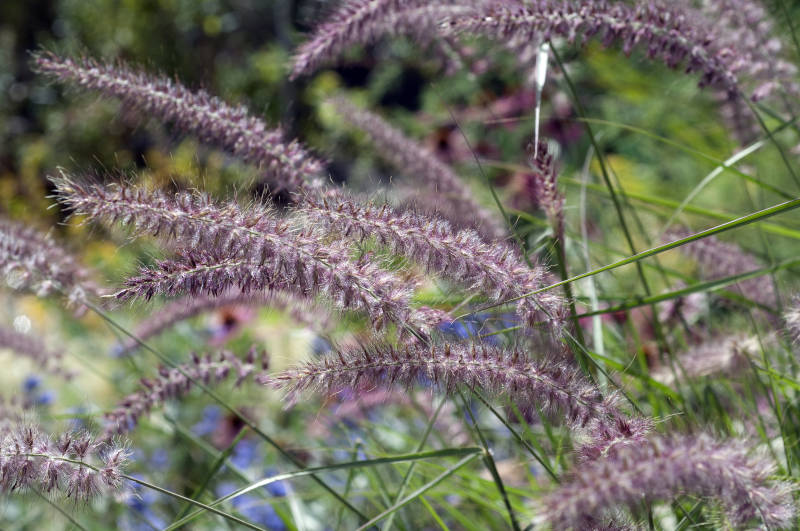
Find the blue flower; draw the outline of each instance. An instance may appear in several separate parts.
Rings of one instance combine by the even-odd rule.
[[[44,406],[52,404],[55,400],[55,392],[51,390],[47,390],[37,395],[34,399],[35,404],[40,406]]]
[[[273,531],[284,531],[288,528],[272,506],[267,502],[248,494],[234,498],[231,503],[243,516],[254,523],[262,526]],[[216,486],[216,494],[220,497],[224,497],[238,490],[236,486],[233,482],[222,482]]]
[[[261,456],[260,452],[258,450],[258,443],[251,439],[243,439],[236,446],[231,457],[231,462],[241,468],[247,468],[255,464],[257,459]]]
[[[26,394],[31,393],[39,387],[41,383],[41,378],[37,375],[30,375],[26,377],[23,383],[23,389]]]
[[[215,431],[222,417],[222,413],[219,407],[211,404],[203,409],[203,416],[201,421],[193,426],[191,429],[197,436],[205,436],[209,435]]]
[[[284,481],[276,481],[278,482],[271,483],[265,486],[265,488],[272,496],[279,497],[285,497],[288,493],[288,488]],[[265,477],[272,477],[279,474],[277,469],[273,468],[267,468],[265,471]]]
[[[168,451],[164,448],[157,448],[152,454],[150,459],[150,463],[157,469],[162,469],[166,468],[169,464],[169,455]]]

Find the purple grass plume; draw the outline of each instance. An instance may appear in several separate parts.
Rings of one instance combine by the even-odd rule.
[[[621,448],[604,458],[582,463],[574,470],[572,479],[563,483],[541,501],[542,512],[538,520],[556,529],[589,529],[609,511],[621,507],[635,509],[643,502],[670,501],[682,495],[691,495],[713,498],[723,506],[731,525],[738,528],[757,520],[771,528],[788,528],[793,520],[795,508],[790,484],[771,479],[775,471],[771,461],[751,454],[752,446],[737,440],[718,441],[707,435],[654,437],[637,445]]]
[[[471,227],[475,229],[488,240],[502,239],[507,236],[507,231],[500,218],[477,203],[468,185],[454,172],[452,168],[437,158],[433,153],[392,126],[376,114],[359,108],[344,98],[333,98],[331,102],[345,121],[368,134],[379,155],[419,184],[435,192],[440,200],[448,206],[444,213],[451,209],[456,213],[456,222],[460,220],[471,220]]]
[[[695,260],[699,266],[699,273],[702,278],[708,280],[714,280],[754,271],[765,267],[756,258],[745,252],[735,244],[724,242],[712,236],[680,246],[680,250]],[[730,289],[759,304],[772,308],[777,307],[777,298],[771,276],[765,275],[759,277],[747,279],[732,285]],[[664,241],[675,241],[689,236],[693,233],[683,230],[674,230],[664,236]]]
[[[127,397],[111,412],[105,415],[106,425],[104,431],[104,438],[109,439],[115,435],[133,431],[141,418],[168,400],[181,398],[192,390],[197,380],[205,385],[216,385],[224,381],[231,374],[235,375],[234,387],[238,387],[257,370],[266,370],[268,366],[268,357],[265,351],[259,352],[253,346],[244,359],[240,359],[228,351],[222,351],[216,359],[209,354],[201,357],[193,353],[190,362],[175,368],[160,367],[158,376],[152,379],[142,378],[140,389]]]
[[[105,491],[118,491],[122,485],[122,470],[127,461],[128,453],[124,446],[99,442],[87,434],[66,433],[55,439],[41,432],[39,428],[33,425],[19,424],[10,429],[4,434],[0,443],[0,489],[7,493],[30,488],[35,488],[47,493],[83,501],[91,499]]]
[[[262,120],[250,114],[246,108],[232,106],[202,90],[192,91],[177,82],[165,77],[151,75],[122,63],[116,64],[101,63],[90,58],[70,58],[44,52],[34,55],[33,63],[35,70],[61,83],[98,92],[104,96],[118,98],[125,105],[174,125],[178,128],[196,136],[203,142],[226,150],[245,162],[256,166],[265,172],[276,189],[295,190],[299,188],[322,186],[321,174],[324,165],[311,155],[296,141],[287,142],[282,130],[269,128]]]
[[[289,292],[273,291],[262,293],[243,293],[237,290],[230,290],[217,296],[203,295],[183,297],[170,302],[137,325],[133,333],[137,340],[128,337],[115,350],[115,355],[128,355],[138,349],[141,342],[145,342],[169,329],[179,322],[187,320],[202,314],[228,307],[260,307],[277,309],[288,312],[293,319],[317,331],[326,331],[330,326],[330,314],[318,305],[314,305],[312,300],[299,297]]]
[[[487,243],[472,229],[454,230],[446,220],[421,215],[408,211],[400,213],[385,205],[360,204],[342,194],[336,196],[320,199],[310,196],[300,202],[301,211],[313,226],[326,226],[343,236],[362,240],[373,237],[380,243],[389,246],[394,253],[408,257],[423,265],[427,271],[451,280],[470,290],[482,292],[494,303],[517,297],[545,285],[546,271],[540,266],[528,267],[512,247],[502,242]],[[538,296],[523,298],[519,304],[520,314],[528,323],[537,319],[548,321],[557,329],[553,331],[557,335],[565,311],[563,301],[548,291]]]
[[[626,55],[641,46],[651,59],[659,59],[672,69],[684,64],[687,72],[701,72],[701,86],[721,87],[732,95],[739,93],[737,75],[743,64],[735,49],[713,38],[714,33],[702,14],[687,4],[674,5],[669,3],[649,2],[632,5],[622,2],[574,2],[561,0],[452,2],[446,1],[429,3],[411,2],[354,0],[346,3],[328,22],[320,26],[308,42],[301,47],[294,60],[293,75],[305,73],[335,59],[353,44],[369,44],[384,35],[408,35],[419,39],[450,38],[466,34],[485,36],[499,43],[525,42],[538,44],[555,37],[584,42],[597,35],[605,46],[620,42]]]
[[[624,53],[629,54],[637,47],[643,48],[651,59],[660,59],[671,69],[684,64],[687,72],[699,72],[701,76],[700,85],[723,88],[733,95],[738,93],[738,57],[734,50],[710,38],[712,33],[702,17],[686,6],[676,6],[663,2],[641,2],[634,5],[622,2],[595,1],[591,2],[577,2],[557,0],[537,0],[531,1],[509,0],[491,3],[488,7],[473,15],[455,17],[443,24],[449,32],[483,35],[498,42],[505,42],[513,40],[528,42],[544,42],[555,37],[562,37],[572,42],[579,40],[585,42],[596,35],[605,46],[621,42]]]
[[[91,272],[74,257],[56,243],[49,235],[41,233],[30,227],[8,220],[0,219],[0,270],[5,276],[6,283],[13,289],[29,289],[42,297],[58,292],[66,296],[68,304],[79,306],[90,298],[98,296],[99,290],[91,280]]]
[[[528,147],[528,161],[532,171],[527,187],[530,195],[534,202],[545,214],[559,239],[563,239],[564,223],[564,205],[565,199],[558,189],[558,177],[554,158],[549,149],[547,142],[540,139],[537,146],[532,142]]]
[[[613,432],[613,424],[622,416],[617,406],[618,399],[616,395],[605,396],[593,385],[585,380],[576,368],[559,360],[532,360],[520,350],[479,344],[409,345],[401,347],[375,343],[331,352],[324,358],[276,375],[257,375],[259,383],[287,391],[286,401],[289,406],[297,402],[302,392],[307,391],[325,394],[335,394],[347,389],[360,389],[365,391],[397,385],[410,387],[428,382],[449,395],[460,387],[478,388],[490,395],[510,398],[523,411],[542,411],[555,417],[562,418],[565,424],[577,428],[587,428],[591,433],[606,427]]]
[[[245,293],[268,290],[285,290],[300,296],[321,295],[341,309],[367,312],[375,329],[381,329],[390,322],[408,324],[410,311],[408,304],[413,286],[380,267],[367,254],[353,261],[351,248],[344,243],[326,241],[312,229],[298,230],[268,207],[257,203],[245,209],[233,202],[217,205],[204,195],[183,192],[172,195],[119,185],[113,187],[81,183],[63,172],[53,179],[60,201],[75,212],[99,220],[133,226],[137,234],[150,233],[167,240],[174,240],[187,249],[175,260],[161,261],[155,268],[145,269],[125,283],[127,287],[116,295],[118,299],[143,298],[148,299],[157,294],[172,296],[183,294],[217,296],[232,288],[237,288]]]
[[[300,46],[292,61],[291,79],[310,73],[327,63],[333,63],[348,49],[356,45],[367,45],[388,34],[401,34],[410,35],[423,42],[431,42],[436,36],[438,23],[444,14],[451,15],[470,12],[474,9],[466,5],[454,5],[458,2],[446,0],[435,2],[424,0],[344,0],[334,13],[323,23],[316,28],[311,38]]]

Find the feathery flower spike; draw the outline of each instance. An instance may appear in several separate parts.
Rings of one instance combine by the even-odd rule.
[[[757,270],[763,267],[753,256],[745,252],[735,244],[724,242],[713,236],[681,246],[680,250],[695,260],[700,267],[700,274],[704,279],[711,280],[733,276]],[[774,308],[777,304],[777,297],[770,276],[766,275],[760,277],[747,279],[733,285],[743,296],[757,303]],[[683,230],[674,230],[664,236],[665,240],[672,241],[690,236],[690,232]]]
[[[685,494],[714,498],[721,502],[731,523],[738,528],[758,519],[770,528],[782,528],[790,526],[795,513],[790,484],[769,479],[775,470],[770,461],[750,454],[751,447],[740,441],[718,441],[705,434],[694,437],[654,437],[640,444],[618,449],[605,458],[584,462],[573,473],[573,479],[562,484],[542,501],[543,510],[539,519],[555,529],[587,529],[606,512],[620,506],[634,508],[642,502],[668,501]]]
[[[365,256],[357,261],[351,260],[351,249],[342,243],[324,241],[314,230],[298,231],[264,205],[255,204],[245,210],[233,202],[216,205],[205,195],[185,193],[170,195],[121,185],[114,187],[83,184],[62,172],[61,176],[52,178],[61,202],[74,211],[94,219],[134,226],[137,233],[150,233],[167,240],[175,240],[188,249],[178,261],[162,261],[156,269],[143,269],[140,275],[126,282],[128,288],[117,294],[118,298],[125,299],[139,296],[148,299],[157,293],[173,296],[183,293],[216,296],[234,287],[246,293],[256,290],[285,290],[302,297],[321,294],[341,308],[367,312],[376,328],[381,329],[387,322],[408,323],[410,286],[388,271],[382,269]]]
[[[203,142],[223,149],[266,172],[275,188],[293,191],[304,187],[317,188],[324,184],[320,176],[324,164],[311,156],[298,141],[285,142],[281,129],[269,129],[263,121],[249,113],[246,108],[232,106],[202,90],[192,91],[177,82],[162,76],[154,76],[120,63],[116,65],[98,62],[90,58],[76,58],[60,57],[51,53],[39,53],[34,56],[33,63],[38,72],[62,83],[96,91],[107,97],[116,97],[126,105],[167,122],[174,123],[178,128],[195,135]]]
[[[205,385],[218,384],[223,381],[232,373],[237,377],[233,386],[238,387],[258,368],[265,370],[269,364],[266,352],[258,353],[253,346],[243,361],[227,351],[221,352],[218,359],[214,360],[210,354],[203,357],[193,354],[191,362],[180,366],[183,371],[173,368],[160,367],[158,376],[154,379],[142,378],[140,390],[128,396],[111,412],[105,416],[107,422],[104,432],[104,439],[110,439],[113,435],[131,432],[136,426],[140,418],[170,399],[177,399],[189,393],[194,386],[193,380],[200,381]],[[191,379],[183,374],[188,374]]]
[[[374,237],[382,244],[390,246],[393,252],[406,256],[420,263],[430,272],[438,274],[472,290],[477,290],[485,294],[494,302],[516,297],[543,286],[546,277],[544,269],[539,267],[529,268],[514,249],[502,242],[487,243],[472,229],[454,230],[447,221],[433,217],[424,216],[407,211],[400,214],[387,205],[359,204],[342,194],[322,199],[310,195],[298,202],[300,210],[314,227],[326,227],[347,237],[362,239]],[[560,325],[559,319],[564,312],[562,299],[547,293],[537,301],[532,298],[522,299],[520,308],[525,318],[528,312],[540,314],[543,320],[549,314],[554,325]]]
[[[666,385],[674,385],[676,380],[694,379],[712,375],[734,375],[750,367],[748,360],[754,358],[758,359],[761,348],[757,337],[732,336],[712,339],[692,347],[685,352],[677,356],[674,368],[670,366],[663,366],[651,372],[652,378]]]
[[[79,500],[89,500],[104,490],[114,491],[120,489],[122,482],[122,469],[126,463],[128,455],[124,447],[100,443],[87,434],[63,434],[55,440],[41,432],[37,426],[18,424],[8,430],[0,441],[0,489],[5,492],[11,492],[31,487],[50,493],[56,493]]]
[[[35,362],[39,369],[57,374],[66,375],[61,365],[63,354],[60,352],[50,350],[40,338],[30,333],[22,333],[8,327],[0,326],[0,349],[7,349],[11,350],[17,354],[25,356]]]
[[[256,377],[257,382],[287,391],[287,405],[295,403],[303,391],[332,394],[348,389],[366,390],[394,385],[410,387],[421,382],[430,382],[446,393],[454,392],[459,386],[477,387],[494,396],[508,396],[524,411],[541,410],[548,414],[564,416],[565,423],[576,428],[588,428],[592,432],[596,431],[595,423],[611,426],[622,416],[616,405],[617,395],[605,397],[595,386],[584,380],[577,369],[559,361],[545,361],[529,359],[521,350],[478,344],[453,343],[428,346],[417,344],[396,347],[385,344],[373,344],[333,352],[323,359],[272,376],[261,374]]]
[[[291,79],[310,73],[326,63],[332,62],[349,48],[357,44],[366,45],[389,33],[411,34],[419,40],[430,41],[436,34],[436,28],[443,12],[450,14],[468,12],[472,10],[467,5],[449,6],[455,3],[447,0],[432,3],[428,0],[345,0],[332,16],[315,30],[310,40],[301,45],[294,57],[292,63]]]
[[[685,5],[676,7],[667,3],[644,2],[633,5],[622,2],[595,1],[589,2],[577,2],[557,0],[536,0],[529,2],[511,0],[504,2],[494,2],[475,14],[453,17],[442,24],[444,35],[464,33],[482,35],[501,43],[513,40],[528,42],[543,42],[557,36],[573,41],[580,39],[586,41],[596,35],[608,46],[621,41],[624,53],[629,54],[638,46],[645,48],[649,57],[661,59],[671,69],[685,63],[687,72],[701,72],[700,85],[723,88],[733,95],[738,93],[736,73],[739,67],[737,54],[727,46],[722,46],[708,36],[714,34],[703,22],[704,16],[693,16],[694,11]]]

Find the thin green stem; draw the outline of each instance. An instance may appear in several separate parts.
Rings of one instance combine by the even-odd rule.
[[[162,362],[177,370],[185,377],[223,407],[238,418],[260,437],[273,447],[285,458],[300,469],[305,469],[302,463],[262,430],[251,420],[237,409],[230,405],[201,381],[197,380],[189,374],[180,366],[161,353],[142,341],[119,324],[93,303],[86,301],[85,304],[104,320],[132,339],[142,348],[153,354]],[[363,521],[368,518],[346,500],[323,480],[312,475],[312,479],[330,493],[340,502]]]

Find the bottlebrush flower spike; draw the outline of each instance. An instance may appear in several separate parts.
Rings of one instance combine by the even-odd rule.
[[[326,198],[307,196],[299,202],[300,210],[314,227],[324,227],[351,238],[363,239],[374,237],[382,244],[390,246],[393,252],[410,258],[422,264],[428,271],[452,280],[466,288],[484,293],[493,302],[514,298],[543,286],[545,276],[545,269],[536,266],[529,268],[514,249],[502,242],[487,243],[472,229],[454,230],[447,221],[433,217],[423,216],[409,211],[398,213],[386,204],[379,206],[357,203],[342,194]],[[561,299],[546,292],[540,300],[521,300],[521,313],[531,312],[552,315],[554,325],[560,325],[560,317],[564,311]]]
[[[750,272],[763,268],[763,264],[759,263],[752,255],[743,252],[741,248],[734,244],[724,242],[712,236],[680,246],[680,250],[695,260],[700,267],[699,273],[703,279],[713,280]],[[741,281],[733,285],[733,289],[737,290],[743,296],[757,303],[774,308],[777,304],[777,298],[772,280],[768,275]],[[684,230],[674,230],[664,236],[664,241],[672,241],[688,237],[691,233]]]
[[[420,39],[429,40],[435,35],[438,18],[434,15],[440,11],[453,12],[466,12],[471,9],[465,5],[446,8],[455,2],[444,0],[432,4],[426,0],[345,0],[333,15],[315,30],[312,38],[301,46],[293,59],[291,80],[315,70],[325,63],[333,61],[351,46],[369,44],[387,33],[397,32],[411,34]]]
[[[533,171],[529,176],[528,186],[530,195],[536,205],[544,211],[548,219],[560,237],[563,233],[564,221],[564,215],[563,211],[565,199],[558,189],[557,184],[557,173],[553,156],[549,151],[548,143],[540,139],[538,145],[534,147],[533,143],[528,147],[529,165]]]
[[[148,299],[157,294],[172,296],[182,294],[215,296],[235,287],[245,293],[266,290],[284,290],[303,296],[320,294],[341,309],[367,312],[375,329],[381,330],[390,322],[402,324],[409,323],[409,310],[410,287],[388,271],[382,269],[366,258],[355,262],[349,260],[349,248],[328,244],[319,246],[315,253],[317,259],[337,266],[331,267],[314,262],[307,264],[295,261],[300,269],[292,269],[293,262],[286,261],[261,263],[202,251],[181,251],[177,260],[161,260],[155,267],[141,269],[139,275],[126,280],[126,288],[114,295],[119,299],[143,298]]]
[[[144,342],[160,334],[177,323],[204,313],[232,306],[268,307],[288,311],[294,319],[318,331],[326,330],[329,325],[330,315],[309,299],[301,298],[289,292],[273,291],[266,293],[250,293],[246,294],[236,290],[231,290],[216,296],[201,295],[184,297],[170,302],[138,325],[133,334],[139,341],[130,338],[127,339],[115,349],[115,355],[127,355],[138,349],[140,341]]]
[[[428,346],[417,344],[396,347],[385,344],[375,344],[336,351],[322,359],[274,376],[258,375],[257,379],[260,383],[287,390],[287,403],[291,405],[297,401],[300,393],[307,390],[325,394],[334,394],[346,389],[362,390],[397,385],[410,387],[421,382],[430,382],[446,393],[452,393],[461,386],[481,388],[490,395],[510,397],[519,408],[528,411],[540,409],[548,414],[562,415],[569,426],[588,427],[595,421],[613,424],[620,414],[616,406],[617,396],[604,397],[596,387],[584,380],[577,370],[559,361],[532,360],[519,350],[486,345],[454,343]]]
[[[96,91],[107,97],[115,97],[131,108],[154,116],[198,137],[202,142],[218,147],[265,171],[276,188],[292,190],[304,187],[322,187],[321,172],[324,164],[314,158],[296,141],[286,142],[281,129],[269,129],[263,121],[250,114],[246,108],[232,106],[202,90],[193,91],[166,77],[150,75],[121,63],[115,65],[98,62],[90,58],[76,58],[60,57],[51,53],[39,53],[34,56],[33,62],[35,70],[61,83]]]
[[[77,212],[95,219],[133,225],[139,233],[145,232],[177,241],[188,249],[179,261],[162,261],[156,269],[143,269],[141,274],[125,283],[128,288],[117,294],[118,298],[144,297],[148,299],[157,293],[172,296],[181,294],[217,296],[231,288],[238,288],[244,292],[267,290],[285,290],[302,297],[321,294],[340,308],[367,312],[376,328],[381,329],[387,322],[408,323],[411,286],[388,271],[381,269],[367,257],[352,261],[350,248],[340,243],[324,241],[314,230],[299,231],[264,205],[256,204],[244,210],[235,203],[215,205],[205,195],[180,193],[173,196],[120,185],[114,188],[80,183],[62,172],[61,176],[52,178],[62,203]]]
[[[62,375],[66,375],[61,363],[64,356],[61,352],[51,350],[37,337],[29,333],[22,333],[10,328],[4,326],[0,326],[0,349],[8,349],[18,354],[29,358],[36,364],[38,369]]]
[[[180,365],[180,369],[160,367],[158,376],[153,379],[142,379],[140,390],[128,396],[111,412],[105,415],[107,424],[104,430],[104,439],[110,439],[113,435],[131,432],[136,426],[140,418],[170,399],[178,399],[190,392],[194,386],[194,381],[200,381],[205,385],[215,385],[221,383],[232,373],[237,377],[233,386],[238,387],[258,368],[256,364],[260,364],[260,369],[267,369],[268,359],[266,352],[258,353],[254,346],[248,353],[245,359],[241,360],[228,351],[222,351],[215,362],[210,354],[203,357],[193,354],[190,363]]]
[[[377,115],[357,107],[344,98],[335,98],[330,101],[337,109],[343,119],[357,128],[366,132],[377,149],[378,154],[407,175],[413,177],[419,184],[435,191],[443,202],[456,213],[457,219],[473,219],[473,227],[489,241],[504,238],[507,234],[504,226],[499,219],[476,202],[468,186],[448,165],[436,158],[434,154],[393,127]]]
[[[787,60],[784,45],[777,36],[778,30],[770,14],[762,2],[750,0],[704,0],[701,4],[701,10],[719,31],[713,36],[718,45],[736,50],[738,57],[737,65],[740,81],[753,87],[752,100],[757,101],[770,97],[774,92],[781,91],[786,98],[783,103],[789,106],[788,112],[792,110],[792,101],[796,102],[800,96],[800,85],[797,80],[797,68],[791,61]]]
[[[619,507],[634,508],[645,502],[668,501],[685,494],[713,498],[721,502],[732,525],[738,528],[758,519],[769,528],[787,528],[791,526],[795,512],[791,485],[769,479],[775,469],[770,461],[750,454],[751,446],[740,441],[720,442],[705,434],[695,437],[654,437],[640,444],[619,449],[605,458],[584,462],[576,468],[570,481],[563,483],[540,503],[543,509],[540,519],[555,529],[587,529],[605,513]]]
[[[102,444],[85,434],[65,434],[54,440],[40,431],[37,426],[18,424],[5,433],[0,444],[0,489],[7,493],[31,487],[50,493],[57,493],[79,500],[88,500],[100,493],[102,489],[117,490],[121,487],[122,470],[126,463],[128,454],[123,447]]]
[[[512,0],[504,2],[495,2],[475,14],[454,17],[442,24],[444,35],[465,33],[482,35],[499,42],[517,41],[530,42],[543,42],[555,37],[562,37],[572,41],[579,39],[587,40],[597,34],[606,46],[621,41],[624,53],[629,54],[638,46],[644,47],[651,58],[660,59],[671,69],[685,63],[687,72],[701,71],[700,86],[711,86],[723,88],[733,95],[738,93],[736,73],[739,67],[737,54],[728,47],[721,46],[711,37],[713,33],[687,5],[676,6],[657,2],[643,2],[632,5],[622,2],[595,1],[591,2],[578,2],[555,0],[537,0],[529,2]]]
[[[90,280],[90,272],[76,259],[55,243],[51,237],[26,226],[8,220],[0,219],[0,270],[5,274],[8,285],[15,289],[30,288],[39,296],[46,296],[55,290],[65,294],[70,304],[79,304],[86,301],[88,296],[98,296],[98,289]]]

